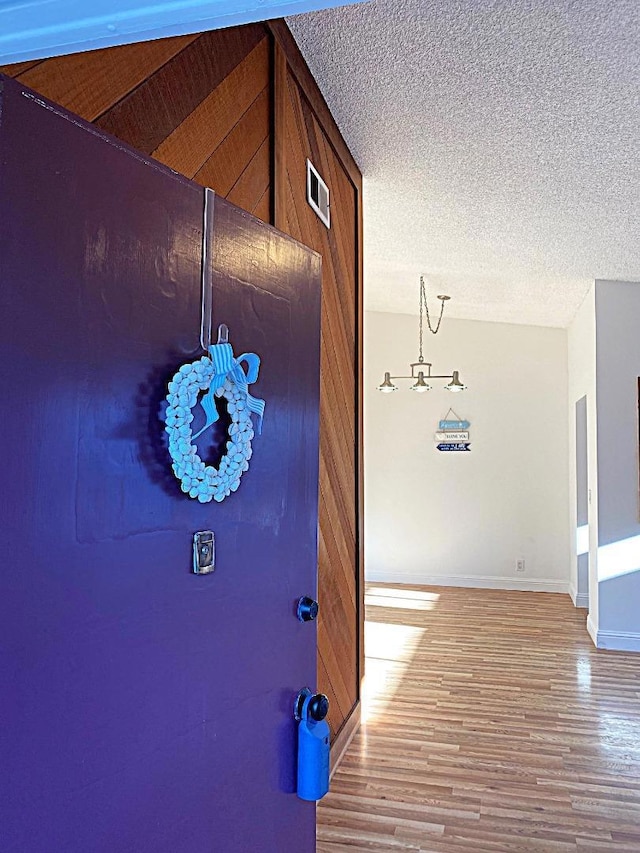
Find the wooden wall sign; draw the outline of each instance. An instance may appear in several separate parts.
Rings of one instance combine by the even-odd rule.
[[[470,422],[461,418],[450,408],[445,418],[439,421],[439,430],[435,432],[436,449],[441,452],[466,452],[470,451],[469,430]],[[448,418],[451,415],[453,419]]]
[[[439,422],[439,430],[466,430],[471,424],[466,420],[450,420],[444,419]]]

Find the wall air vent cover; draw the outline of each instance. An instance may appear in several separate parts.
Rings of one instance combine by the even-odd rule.
[[[309,204],[327,228],[330,228],[330,213],[329,188],[311,162],[307,158],[307,199]]]

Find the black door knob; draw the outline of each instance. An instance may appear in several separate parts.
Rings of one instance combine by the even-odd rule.
[[[308,596],[304,596],[299,599],[297,607],[297,617],[302,622],[314,621],[318,616],[319,608],[318,602]]]
[[[309,702],[308,711],[311,718],[318,722],[322,720],[327,716],[329,709],[329,701],[326,695],[319,693],[313,696]]]
[[[309,688],[305,686],[298,694],[295,699],[294,708],[294,717],[299,722],[303,717],[303,713],[314,721],[319,722],[327,716],[329,709],[329,701],[326,695],[319,693],[313,694]]]

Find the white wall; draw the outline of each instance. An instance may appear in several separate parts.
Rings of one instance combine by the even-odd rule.
[[[638,455],[638,378],[640,374],[640,283],[597,281],[595,290],[597,410],[598,506],[598,575],[599,587],[597,644],[603,647],[640,649],[640,523]]]
[[[567,371],[567,335],[565,330],[482,322],[445,319],[438,335],[425,334],[425,358],[434,362],[435,374],[458,369],[469,390],[455,396],[441,389],[444,383],[435,383],[432,391],[421,395],[404,390],[386,396],[374,390],[385,372],[407,373],[407,364],[417,358],[417,316],[368,312],[365,317],[365,358],[366,572],[369,579],[419,583],[453,583],[463,585],[567,591],[569,580],[569,533]],[[441,453],[435,450],[434,432],[450,405],[471,423],[471,453]],[[518,558],[526,559],[526,574],[516,574],[515,563]]]

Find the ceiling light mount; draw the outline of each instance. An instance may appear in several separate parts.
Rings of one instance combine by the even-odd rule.
[[[454,392],[465,390],[466,386],[459,380],[459,373],[457,369],[448,375],[440,375],[432,374],[432,363],[424,361],[423,352],[424,322],[425,318],[428,330],[435,335],[439,330],[442,320],[446,302],[450,300],[450,296],[444,294],[436,296],[441,304],[440,311],[437,321],[433,325],[429,313],[424,276],[420,276],[419,307],[419,351],[418,360],[410,364],[410,375],[400,375],[394,376],[389,372],[385,372],[383,381],[377,388],[380,392],[389,393],[399,390],[392,380],[413,380],[410,390],[420,393],[430,390],[431,386],[427,380],[436,379],[450,379],[449,383],[445,385],[445,389]]]

